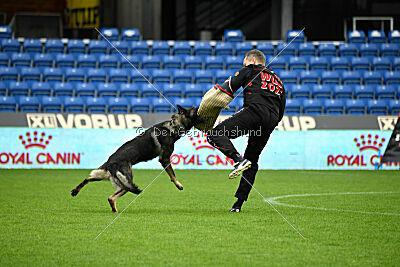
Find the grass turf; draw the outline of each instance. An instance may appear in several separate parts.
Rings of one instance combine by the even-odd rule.
[[[163,173],[97,240],[93,238],[116,216],[110,211],[107,198],[114,190],[109,182],[95,182],[88,185],[73,199],[69,192],[90,172],[86,170],[0,170],[0,198],[2,205],[0,231],[0,265],[107,265],[115,264],[130,265],[359,265],[398,265],[400,260],[400,180],[397,171],[259,171],[255,187],[267,197],[295,194],[349,192],[389,192],[393,193],[296,197],[279,199],[283,203],[312,207],[322,207],[334,210],[321,210],[276,206],[308,239],[304,241],[254,190],[240,215],[227,212],[234,200],[233,195],[239,182],[226,179],[229,171],[175,171],[184,188],[180,193]],[[161,170],[134,170],[135,184],[144,188]],[[117,205],[120,211],[134,198],[133,194],[127,194],[118,201]],[[398,215],[383,215],[378,213],[392,213]],[[371,212],[359,213],[351,211]]]

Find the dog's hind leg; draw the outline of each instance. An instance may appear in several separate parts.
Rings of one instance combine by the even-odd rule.
[[[83,187],[90,182],[99,181],[109,179],[109,173],[103,170],[95,170],[91,172],[90,177],[89,177],[85,179],[77,186],[71,191],[71,195],[74,196],[76,196]]]
[[[113,212],[117,213],[118,211],[116,207],[116,202],[118,199],[119,198],[128,192],[127,190],[119,189],[117,189],[114,194],[109,197],[108,196],[108,201],[111,207]]]

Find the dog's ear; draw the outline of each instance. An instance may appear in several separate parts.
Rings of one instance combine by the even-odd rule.
[[[186,109],[179,105],[177,105],[178,111],[178,113],[183,114],[185,114],[186,113]]]

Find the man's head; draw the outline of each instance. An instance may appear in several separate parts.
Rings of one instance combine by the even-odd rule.
[[[246,54],[243,61],[243,66],[247,66],[252,64],[257,65],[265,65],[265,63],[266,59],[264,54],[260,50],[254,49],[246,53]]]

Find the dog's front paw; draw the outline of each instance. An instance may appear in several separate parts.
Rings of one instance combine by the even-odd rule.
[[[176,186],[179,190],[183,190],[183,186],[181,185],[176,185]]]
[[[73,189],[71,192],[71,196],[73,196],[73,197],[77,195],[79,192],[77,189]]]

